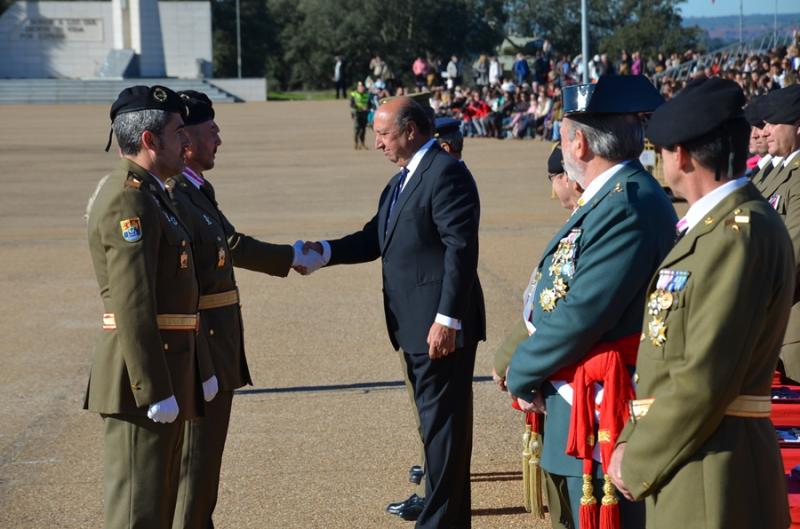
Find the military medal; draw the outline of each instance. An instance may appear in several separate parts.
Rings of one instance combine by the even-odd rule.
[[[218,258],[217,267],[222,269],[225,265],[226,259],[226,255],[225,250],[223,247],[219,247],[218,250]]]
[[[561,277],[557,277],[554,282],[552,290],[557,300],[565,297],[566,293],[568,289],[568,286]]]
[[[654,317],[648,324],[649,337],[653,345],[660,348],[666,341],[666,326],[664,321],[657,317]]]
[[[189,265],[189,255],[186,249],[187,244],[186,240],[182,240],[181,245],[183,249],[180,254],[179,260],[180,268],[183,269],[187,269]]]
[[[545,312],[550,312],[554,310],[557,297],[553,289],[544,289],[540,295],[540,304],[542,308]]]

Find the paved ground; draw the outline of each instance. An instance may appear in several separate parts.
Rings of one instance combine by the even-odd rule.
[[[413,526],[383,513],[385,503],[407,497],[406,470],[415,460],[413,423],[405,390],[400,385],[399,363],[385,333],[381,305],[379,263],[323,270],[307,278],[292,273],[286,280],[239,271],[249,360],[256,385],[234,399],[234,413],[223,469],[217,527],[272,529],[397,528]],[[108,133],[107,106],[2,106],[0,204],[0,384],[0,528],[96,528],[102,526],[101,419],[81,409],[94,340],[100,331],[101,305],[87,249],[83,208],[98,179],[116,164],[115,154],[102,152]],[[240,231],[275,242],[339,236],[360,227],[375,212],[377,197],[394,168],[377,151],[353,151],[347,105],[338,102],[228,104],[217,109],[224,142],[211,177],[224,210]],[[474,528],[546,527],[521,510],[520,458],[521,418],[510,409],[508,399],[484,379],[491,373],[491,356],[520,310],[521,293],[536,257],[566,215],[551,198],[544,171],[548,147],[537,141],[467,140],[465,159],[478,181],[482,202],[480,275],[486,297],[489,340],[479,346],[475,386],[475,444],[472,467]]]

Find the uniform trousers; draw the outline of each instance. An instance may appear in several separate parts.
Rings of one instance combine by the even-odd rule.
[[[405,384],[408,394],[414,418],[418,433],[418,449],[420,453],[419,459],[419,463],[425,470],[425,452],[424,448],[422,426],[420,420],[419,414],[414,397],[414,389],[409,376],[408,366],[405,359],[404,351],[400,350],[398,351]],[[425,480],[423,479],[416,487],[415,494],[420,497],[424,497],[425,493]]]
[[[185,421],[178,420],[168,424],[156,423],[143,415],[102,415],[104,423],[104,478],[105,482],[104,509],[105,529],[170,529],[172,522],[178,487],[181,452]]]
[[[205,415],[202,419],[186,422],[182,453],[180,482],[174,519],[171,529],[214,529],[212,517],[218,498],[218,490],[223,453],[229,426],[233,395],[232,391],[220,390],[212,401],[205,403]]]
[[[416,522],[416,529],[469,529],[471,525],[471,505],[470,466],[472,447],[473,410],[472,401],[472,382],[477,344],[473,343],[458,349],[439,360],[431,360],[427,353],[421,354],[404,353],[420,419],[425,455],[426,472],[425,505]]]

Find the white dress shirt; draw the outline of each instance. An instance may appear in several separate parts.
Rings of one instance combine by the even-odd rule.
[[[590,202],[591,200],[610,179],[630,161],[623,161],[606,170],[595,178],[586,188],[578,201],[578,206],[575,210]]]

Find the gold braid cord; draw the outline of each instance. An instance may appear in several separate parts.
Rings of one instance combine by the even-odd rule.
[[[525,426],[525,431],[523,435],[522,465],[523,485],[523,498],[525,510],[529,512],[531,511],[530,493],[530,467],[529,465],[531,457],[530,443],[531,435],[531,426],[526,423]]]

